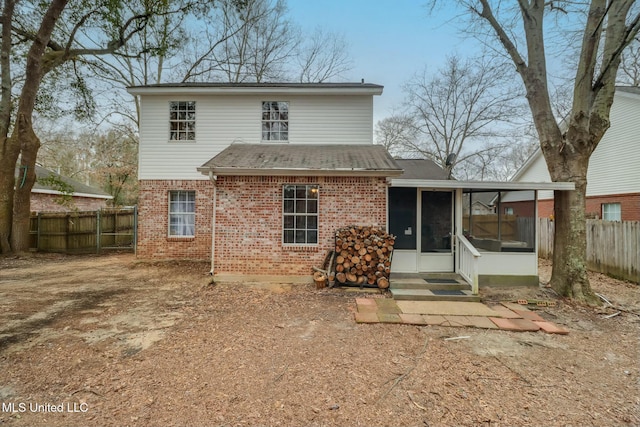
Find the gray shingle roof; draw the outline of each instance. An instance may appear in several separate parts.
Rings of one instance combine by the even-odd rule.
[[[98,188],[86,185],[80,182],[56,173],[39,166],[36,166],[35,170],[36,172],[36,180],[31,191],[38,192],[38,190],[53,191],[60,191],[50,185],[42,184],[39,180],[45,179],[52,177],[63,182],[72,188],[73,188],[73,194],[80,194],[84,196],[94,196],[98,198],[106,198],[110,199],[113,198],[110,194]],[[20,172],[19,168],[15,168],[15,175],[18,181],[20,180]]]
[[[321,175],[325,174],[334,175],[391,176],[397,176],[402,173],[402,169],[382,146],[376,145],[329,145],[272,144],[265,143],[261,144],[232,144],[202,166],[197,169],[203,173],[213,172],[218,175],[282,175],[303,174]]]
[[[404,170],[404,173],[396,179],[414,179],[443,180],[447,180],[447,172],[433,161],[426,159],[395,159],[396,163]]]

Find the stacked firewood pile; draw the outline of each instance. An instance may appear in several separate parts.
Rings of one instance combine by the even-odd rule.
[[[395,238],[380,228],[369,226],[349,226],[337,230],[335,236],[335,258],[332,271],[335,271],[335,280],[341,284],[347,284],[375,286],[384,289],[389,288],[389,277],[391,269],[391,260]]]

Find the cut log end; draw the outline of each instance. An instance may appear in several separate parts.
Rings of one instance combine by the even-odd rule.
[[[385,277],[379,277],[377,280],[377,286],[381,289],[385,289],[389,288],[389,280]]]

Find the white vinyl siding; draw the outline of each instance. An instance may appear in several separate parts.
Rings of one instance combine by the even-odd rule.
[[[590,159],[588,174],[587,196],[630,193],[640,193],[640,96],[618,92],[613,103],[610,117],[611,125],[603,137]]]
[[[590,159],[587,177],[587,196],[594,196],[633,193],[640,193],[640,148],[640,107],[640,96],[617,91],[610,114],[611,126],[604,135]],[[518,181],[525,182],[550,182],[551,180],[543,155],[539,151],[537,156],[527,169],[519,176]],[[538,200],[553,199],[553,191],[539,191]]]
[[[262,143],[262,101],[275,99],[289,102],[289,144],[373,144],[373,97],[369,95],[300,95],[274,94],[267,97],[263,95],[215,95],[189,96],[189,101],[195,101],[197,106],[197,128],[196,143],[180,144],[169,140],[168,106],[170,101],[177,100],[177,96],[141,95],[141,119],[139,153],[139,179],[209,179],[195,170],[232,143]]]

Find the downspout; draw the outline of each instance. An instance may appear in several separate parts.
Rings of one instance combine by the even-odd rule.
[[[214,275],[215,265],[215,238],[216,216],[216,205],[217,191],[216,186],[217,176],[213,174],[213,171],[209,170],[209,178],[213,185],[213,199],[212,220],[211,243],[211,269],[209,274],[212,276]]]

